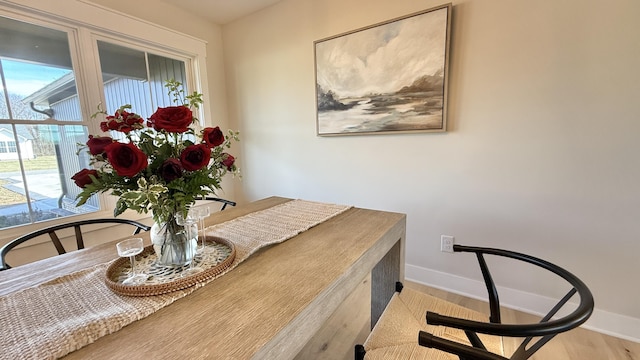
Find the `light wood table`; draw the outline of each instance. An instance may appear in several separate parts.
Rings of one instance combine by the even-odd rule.
[[[376,321],[393,292],[395,281],[404,279],[404,249],[406,218],[404,214],[353,208],[282,243],[262,249],[228,273],[185,297],[151,315],[70,354],[65,359],[122,359],[126,358],[183,359],[205,358],[218,359],[292,359],[319,332],[327,320],[358,285],[369,275],[372,280],[372,322]],[[46,280],[116,258],[117,254],[113,242],[14,268],[0,273],[0,295],[38,284]],[[216,213],[206,220],[209,225],[227,220],[289,201],[285,198],[272,197]]]

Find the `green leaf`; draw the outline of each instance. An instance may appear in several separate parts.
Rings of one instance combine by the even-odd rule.
[[[116,217],[121,214],[126,210],[127,210],[127,206],[126,202],[122,199],[119,199],[116,203],[116,205],[114,209],[114,217]]]
[[[158,194],[159,193],[163,193],[168,191],[168,188],[163,185],[157,184],[153,184],[155,185],[150,185],[147,189],[149,192]]]
[[[127,200],[129,201],[133,201],[143,196],[143,193],[135,191],[131,191],[121,195],[121,199]]]

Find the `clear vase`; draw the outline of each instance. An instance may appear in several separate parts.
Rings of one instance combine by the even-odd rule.
[[[174,217],[165,223],[153,223],[151,230],[151,240],[157,257],[156,264],[167,267],[179,267],[189,265],[195,256],[197,248],[197,227],[195,224],[189,225],[178,225]]]

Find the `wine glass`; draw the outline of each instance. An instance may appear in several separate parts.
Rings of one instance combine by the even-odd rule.
[[[197,219],[194,214],[192,210],[190,210],[185,218],[181,213],[176,213],[176,224],[184,226],[187,240],[190,243],[194,237],[192,233],[193,228],[195,227],[195,236],[197,240],[198,227],[197,229]],[[181,276],[186,277],[200,272],[204,270],[203,268],[196,265],[195,253],[194,253],[191,261],[188,268],[182,271]],[[186,247],[194,252],[195,252],[197,247],[193,248],[190,245]]]
[[[135,256],[139,254],[143,251],[144,247],[142,238],[129,238],[131,239],[124,240],[116,244],[117,249],[119,257],[129,257],[131,266],[131,271],[129,277],[123,281],[123,285],[137,285],[143,283],[148,279],[148,275],[141,273],[137,273],[136,268],[136,263]]]
[[[206,236],[205,232],[204,219],[210,216],[210,210],[208,206],[203,206],[205,207],[195,208],[193,209],[194,213],[194,215],[199,221],[200,228],[202,232],[202,242],[201,251],[203,254],[207,251],[206,242]]]

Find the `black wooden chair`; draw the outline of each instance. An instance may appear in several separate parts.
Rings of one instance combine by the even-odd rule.
[[[594,306],[594,300],[588,287],[574,275],[558,266],[535,257],[511,251],[499,249],[453,245],[454,252],[468,252],[476,255],[488,293],[489,307],[489,316],[423,293],[397,285],[397,290],[364,345],[356,345],[355,358],[359,360],[366,359],[449,359],[472,360],[521,360],[528,359],[545,344],[558,334],[576,328],[585,322],[591,316]],[[538,323],[526,324],[505,324],[501,322],[500,304],[497,290],[485,259],[485,255],[489,255],[518,260],[534,265],[549,271],[563,279],[570,285],[570,289]],[[522,343],[510,356],[503,354],[502,337],[523,338]],[[575,294],[580,298],[577,307],[564,316],[556,316]]]
[[[222,203],[222,207],[221,207],[220,211],[225,210],[225,209],[228,205],[231,206],[236,206],[236,202],[228,200],[222,198],[214,197],[204,197],[203,200],[212,201],[214,201]]]
[[[63,229],[74,228],[77,247],[77,249],[84,249],[84,242],[81,227],[86,225],[99,224],[121,224],[130,225],[135,228],[133,234],[138,234],[142,231],[148,231],[151,227],[135,221],[126,219],[112,218],[103,218],[99,219],[93,219],[78,221],[56,225],[44,228],[21,236],[9,242],[0,249],[0,271],[5,270],[10,268],[5,259],[8,252],[17,246],[25,242],[40,236],[48,234],[58,253],[63,254],[67,252],[60,240],[56,232]]]

